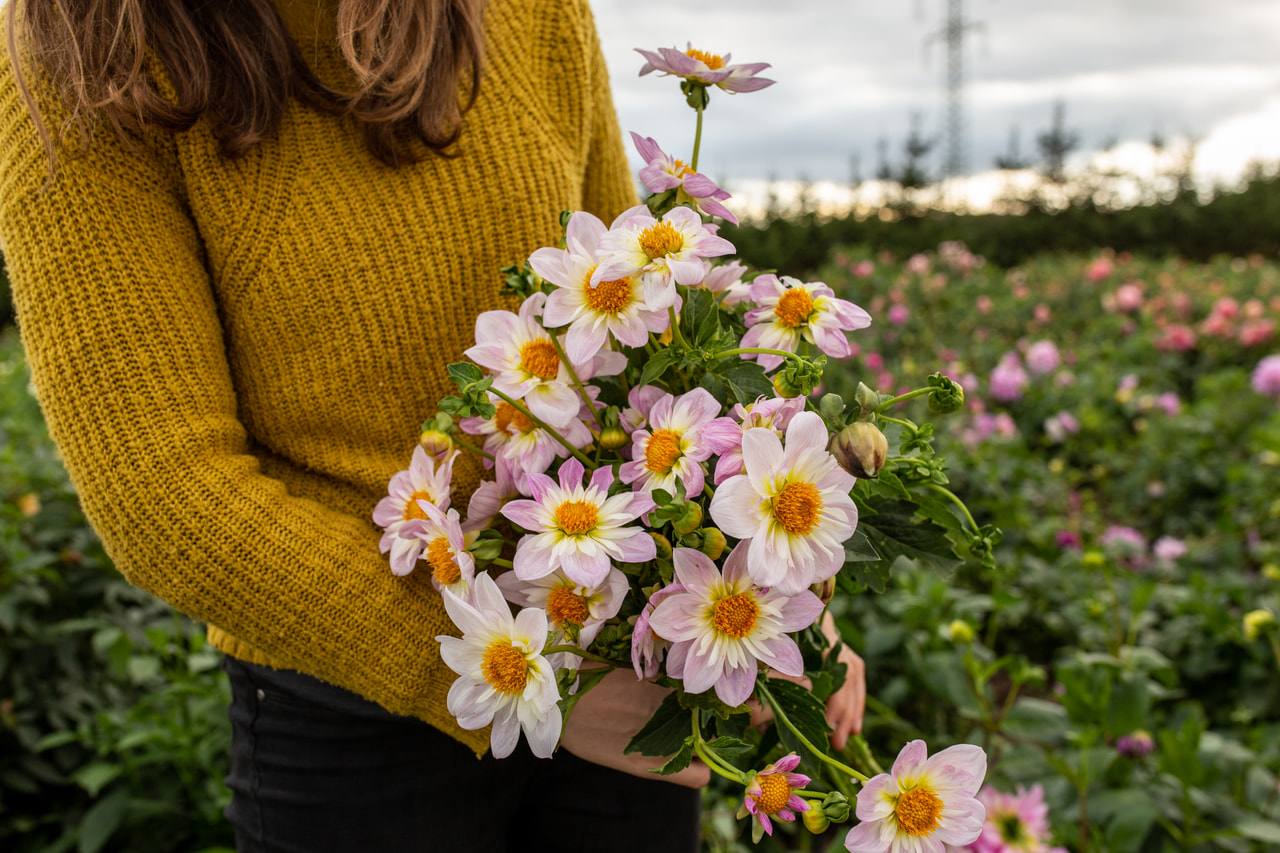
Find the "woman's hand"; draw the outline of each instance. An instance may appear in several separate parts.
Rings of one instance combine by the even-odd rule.
[[[561,745],[579,758],[639,777],[668,782],[692,788],[702,788],[710,781],[710,770],[697,759],[687,768],[673,775],[661,776],[648,771],[662,766],[666,761],[664,757],[623,754],[623,750],[634,734],[647,722],[670,691],[647,681],[638,681],[629,669],[614,669],[578,701],[564,728]]]

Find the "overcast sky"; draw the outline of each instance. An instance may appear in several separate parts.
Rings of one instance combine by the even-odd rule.
[[[946,23],[947,0],[592,0],[623,128],[654,137],[669,152],[687,156],[692,145],[693,111],[684,105],[674,78],[637,77],[642,60],[633,47],[692,46],[712,53],[732,52],[732,62],[769,62],[776,85],[761,92],[729,96],[715,89],[706,119],[700,172],[725,181],[765,178],[848,181],[856,157],[862,178],[873,178],[879,161],[878,144],[885,139],[890,161],[898,162],[915,112],[926,136],[942,132],[947,48],[936,35]],[[1116,141],[1187,137],[1200,140],[1204,162],[1242,161],[1252,155],[1280,159],[1280,0],[964,0],[964,19],[973,23],[964,48],[968,171],[989,170],[995,157],[1009,151],[1011,134],[1017,127],[1022,157],[1037,158],[1035,138],[1051,126],[1055,101],[1064,103],[1067,128],[1079,134],[1082,149],[1100,149]],[[935,174],[942,167],[942,143],[931,165]]]

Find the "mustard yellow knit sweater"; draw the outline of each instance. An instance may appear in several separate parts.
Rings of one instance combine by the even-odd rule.
[[[444,368],[472,344],[475,315],[502,306],[499,269],[558,239],[560,210],[585,208],[608,220],[636,199],[587,0],[489,0],[483,86],[453,160],[435,157],[395,170],[373,160],[353,123],[292,105],[277,135],[238,160],[222,160],[207,122],[179,135],[158,134],[133,151],[101,128],[86,158],[63,158],[49,188],[46,158],[18,93],[8,56],[0,69],[0,243],[12,280],[20,330],[45,415],[90,520],[125,577],[208,625],[212,643],[239,658],[307,672],[428,722],[483,752],[488,734],[457,729],[444,700],[454,676],[440,660],[435,637],[453,630],[425,570],[397,579],[381,554],[371,512],[393,473],[407,466],[420,424],[451,389]],[[314,69],[329,85],[351,85],[326,0],[280,0],[287,24]],[[463,508],[482,472],[466,457],[460,459],[452,500]],[[66,112],[45,98],[45,123],[56,130]]]

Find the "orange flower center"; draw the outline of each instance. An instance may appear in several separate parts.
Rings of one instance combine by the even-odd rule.
[[[596,505],[587,501],[566,501],[558,506],[555,512],[556,523],[564,533],[570,535],[578,535],[588,532],[596,527],[598,520],[598,511]]]
[[[724,66],[724,59],[719,55],[712,54],[692,48],[686,51],[686,55],[705,64],[709,70],[718,70]]]
[[[921,787],[904,792],[899,797],[895,807],[896,819],[900,830],[913,837],[922,837],[931,835],[939,826],[943,803],[930,789]]]
[[[482,656],[481,669],[484,680],[498,692],[509,695],[522,693],[527,683],[528,675],[528,665],[523,653],[508,642],[494,640],[487,645]]]
[[[681,233],[668,223],[660,222],[642,231],[639,240],[640,247],[651,260],[662,258],[680,251],[683,247],[683,238]]]
[[[658,429],[650,437],[646,445],[646,468],[650,471],[661,474],[670,472],[675,463],[681,456],[680,434],[676,431],[668,429]]]
[[[787,782],[784,774],[778,773],[773,773],[766,775],[760,775],[756,777],[756,782],[761,789],[761,793],[756,797],[758,809],[768,815],[773,815],[784,808],[791,794],[791,789]]]
[[[695,174],[691,168],[681,160],[677,159],[674,162],[674,167],[673,172],[675,176],[680,177],[690,174]]]
[[[504,400],[496,405],[495,424],[498,429],[510,436],[517,432],[524,433],[531,431],[534,427],[533,421],[526,415]]]
[[[786,291],[780,298],[774,309],[778,323],[789,328],[797,328],[805,325],[814,308],[813,300],[808,292],[800,288],[794,288]]]
[[[539,338],[523,345],[520,352],[521,356],[521,367],[527,372],[543,380],[556,379],[560,362],[554,346],[548,338]]]
[[[593,287],[589,283],[585,289],[586,300],[589,307],[596,312],[606,314],[615,314],[627,306],[632,300],[632,286],[629,279],[618,279],[601,282]]]
[[[715,604],[713,622],[715,628],[721,633],[737,639],[741,639],[751,633],[756,623],[760,611],[753,594],[745,592],[735,594],[722,599]]]
[[[586,598],[573,592],[572,586],[556,586],[549,592],[545,608],[553,625],[559,626],[566,622],[570,622],[580,626],[584,625],[589,615],[588,603]]]
[[[434,504],[434,496],[430,493],[424,490],[420,490],[412,493],[406,502],[402,515],[403,520],[422,520],[427,518],[427,514],[418,503],[420,499],[428,502]]]
[[[443,536],[438,536],[430,542],[427,549],[427,560],[433,569],[433,578],[442,586],[448,586],[458,581],[461,577],[460,569],[453,557],[452,548],[447,538]]]
[[[812,531],[821,518],[823,503],[819,492],[813,484],[805,482],[794,482],[785,486],[773,500],[773,514],[789,535],[806,535]]]

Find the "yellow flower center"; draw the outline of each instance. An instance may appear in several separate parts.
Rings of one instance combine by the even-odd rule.
[[[587,501],[566,501],[558,506],[555,512],[556,523],[564,533],[570,535],[578,535],[588,532],[596,527],[598,520],[598,511],[596,505]]]
[[[680,232],[668,223],[660,222],[642,231],[639,240],[640,247],[652,261],[679,252],[683,247],[683,238]]]
[[[573,592],[573,588],[566,586],[555,586],[548,595],[545,609],[553,625],[559,626],[566,622],[570,622],[580,626],[584,625],[589,615],[588,603],[586,598]]]
[[[430,542],[427,549],[427,559],[433,570],[433,578],[442,586],[448,586],[458,581],[461,577],[460,569],[453,557],[452,548],[447,538],[443,536],[438,536]]]
[[[428,502],[434,504],[434,496],[430,493],[424,490],[420,490],[412,493],[406,502],[402,515],[403,520],[422,520],[427,518],[427,514],[418,503],[420,499]]]
[[[774,309],[778,323],[789,328],[797,328],[805,325],[814,308],[813,300],[808,292],[800,288],[794,288],[786,291],[780,298]]]
[[[673,172],[675,176],[682,177],[688,174],[695,174],[691,168],[681,160],[677,159],[674,162],[674,167]]]
[[[789,535],[806,535],[814,529],[821,518],[823,504],[819,491],[813,484],[805,482],[795,482],[787,484],[773,500],[773,515]]]
[[[534,423],[529,417],[504,400],[496,405],[495,422],[496,428],[510,436],[517,432],[526,433],[534,429]]]
[[[482,656],[481,669],[484,680],[498,692],[509,695],[522,693],[527,683],[528,675],[528,665],[523,653],[508,642],[494,640],[487,645]]]
[[[714,605],[713,623],[717,631],[737,639],[741,639],[751,633],[756,623],[760,611],[753,594],[745,592],[735,594],[722,599]]]
[[[521,367],[530,374],[544,380],[555,379],[558,374],[560,361],[552,342],[546,338],[540,338],[523,345],[521,349]]]
[[[930,789],[922,787],[903,792],[899,797],[895,807],[896,820],[900,830],[913,837],[922,837],[931,835],[939,826],[943,803]]]
[[[720,55],[712,54],[699,50],[690,48],[686,51],[686,55],[705,64],[709,70],[718,70],[724,66],[724,59]]]
[[[768,815],[773,815],[784,808],[791,794],[791,788],[787,783],[785,775],[780,773],[770,773],[772,774],[756,776],[756,781],[762,791],[757,797],[757,808]]]
[[[680,458],[682,451],[680,440],[680,434],[676,431],[668,429],[658,429],[650,437],[646,445],[646,468],[650,471],[661,474],[670,472],[676,461]]]
[[[615,314],[627,306],[632,301],[632,286],[629,279],[618,279],[601,282],[594,287],[588,284],[585,289],[586,302],[593,311],[604,314]]]

